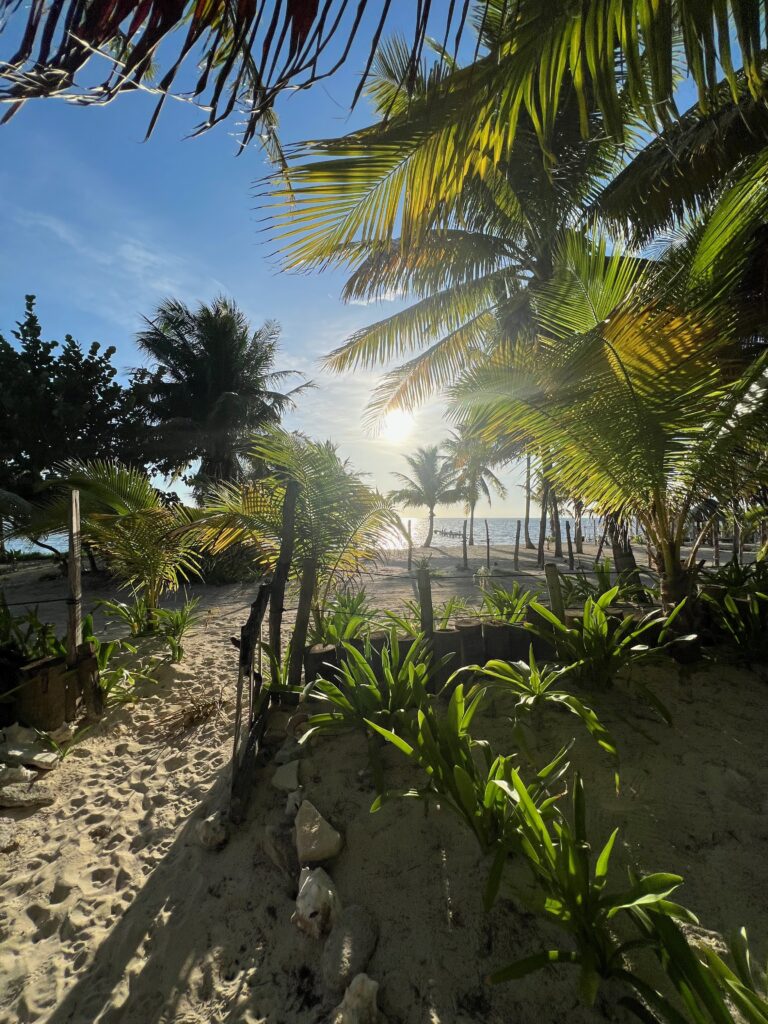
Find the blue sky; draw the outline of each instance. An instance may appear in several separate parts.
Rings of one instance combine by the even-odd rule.
[[[383,490],[394,485],[389,471],[403,467],[401,451],[440,440],[446,433],[438,403],[427,407],[389,436],[373,439],[361,428],[361,413],[377,376],[369,372],[334,378],[320,372],[319,358],[361,326],[398,308],[394,302],[375,306],[346,306],[339,301],[342,274],[296,276],[279,273],[259,232],[259,215],[252,186],[269,168],[264,154],[255,146],[237,158],[232,126],[222,126],[195,140],[183,138],[198,120],[189,106],[169,101],[150,141],[142,142],[153,100],[135,95],[122,97],[106,108],[75,108],[57,100],[29,103],[0,133],[0,331],[7,335],[23,311],[25,293],[36,294],[44,334],[59,339],[69,332],[84,345],[94,340],[117,346],[117,364],[124,370],[141,362],[132,339],[148,313],[170,295],[192,304],[223,292],[233,297],[256,324],[269,317],[282,323],[282,367],[300,369],[317,382],[318,388],[302,397],[288,424],[319,437],[330,437]],[[360,65],[359,56],[333,78],[306,91],[284,95],[278,107],[284,142],[340,134],[370,120],[366,101],[349,111]],[[518,475],[504,474],[511,498],[494,504],[493,515],[518,514],[523,507]]]

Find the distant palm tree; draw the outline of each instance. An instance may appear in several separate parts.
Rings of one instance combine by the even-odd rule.
[[[426,506],[429,513],[429,524],[427,536],[423,546],[430,548],[434,529],[435,507],[439,504],[451,503],[461,498],[461,493],[456,486],[456,474],[451,464],[440,452],[438,446],[417,448],[415,454],[404,456],[414,475],[394,473],[403,486],[390,493],[390,498],[412,507]]]
[[[295,371],[273,371],[278,346],[279,324],[269,320],[254,332],[244,314],[231,299],[218,297],[209,305],[201,303],[194,311],[178,300],[164,300],[137,339],[140,349],[157,362],[157,371],[150,385],[154,411],[163,435],[161,467],[170,472],[181,472],[197,459],[201,462],[194,486],[199,490],[212,481],[240,479],[244,473],[240,453],[246,440],[265,426],[278,423],[284,412],[293,406],[293,398],[308,385],[303,384],[285,393],[278,389]]]
[[[455,484],[466,504],[466,508],[469,514],[469,546],[474,545],[474,526],[475,508],[481,497],[487,498],[489,506],[491,502],[491,487],[501,499],[506,496],[506,488],[491,470],[500,461],[499,452],[468,425],[462,424],[457,430],[452,432],[445,446],[449,462],[455,472]]]

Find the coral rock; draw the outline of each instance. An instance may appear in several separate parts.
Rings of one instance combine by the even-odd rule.
[[[326,861],[336,856],[343,846],[343,838],[322,816],[312,803],[305,800],[301,804],[295,819],[297,856],[301,865]]]
[[[17,845],[17,841],[15,833],[15,823],[12,819],[4,818],[0,818],[0,852],[7,852],[13,849]]]
[[[0,807],[17,808],[43,806],[53,804],[56,798],[50,790],[43,785],[31,785],[19,783],[14,783],[0,788]]]
[[[229,837],[228,827],[221,811],[216,811],[205,819],[198,822],[196,826],[197,837],[201,845],[206,849],[217,850],[225,845]]]
[[[319,938],[333,927],[341,908],[336,890],[332,880],[322,868],[303,868],[299,880],[299,891],[296,901],[296,909],[291,920],[302,931],[314,938]]]

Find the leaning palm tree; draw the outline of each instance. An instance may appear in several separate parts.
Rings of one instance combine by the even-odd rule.
[[[497,451],[484,439],[480,433],[463,423],[456,430],[452,431],[444,446],[449,463],[455,472],[455,486],[459,491],[466,505],[466,510],[469,514],[469,545],[474,546],[474,529],[475,509],[482,496],[491,504],[491,489],[501,498],[506,497],[506,488],[491,469],[501,461]]]
[[[453,503],[461,498],[461,493],[456,484],[456,472],[450,462],[440,452],[438,446],[419,447],[414,454],[404,456],[413,475],[408,475],[396,472],[392,474],[400,481],[401,486],[389,494],[393,501],[412,507],[427,507],[429,520],[428,531],[423,546],[430,547],[433,539],[435,511],[436,505]]]
[[[197,492],[216,480],[238,480],[243,474],[242,444],[256,431],[278,422],[305,384],[286,392],[279,390],[285,380],[296,372],[273,370],[278,348],[279,326],[271,320],[254,331],[243,313],[233,301],[219,296],[209,305],[201,303],[194,311],[178,300],[165,300],[136,339],[141,350],[154,360],[158,367],[151,384],[152,410],[157,420],[163,470],[178,474],[199,458],[200,464],[195,480]]]

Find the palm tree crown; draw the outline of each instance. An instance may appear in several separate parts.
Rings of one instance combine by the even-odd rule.
[[[502,498],[506,496],[506,488],[491,469],[500,462],[500,452],[468,424],[461,424],[457,430],[453,431],[445,444],[448,460],[456,474],[456,486],[465,502],[470,519],[469,528],[469,544],[474,545],[474,518],[477,502],[484,496],[491,505],[491,488]]]
[[[195,481],[199,487],[212,480],[238,480],[243,472],[239,450],[251,434],[279,421],[284,412],[293,405],[293,399],[306,385],[301,385],[285,393],[278,389],[283,381],[296,371],[275,371],[273,367],[278,348],[279,326],[271,320],[253,331],[245,315],[232,300],[219,296],[209,305],[202,303],[194,310],[177,300],[164,300],[137,339],[140,348],[159,364],[152,386],[155,414],[163,431],[164,469],[178,473],[199,457],[200,467]]]
[[[390,493],[391,500],[413,507],[426,506],[429,512],[429,527],[424,546],[428,548],[431,544],[434,524],[435,507],[439,504],[454,502],[460,498],[460,493],[456,486],[455,471],[447,459],[441,455],[438,446],[418,448],[414,454],[404,456],[411,470],[412,475],[393,473],[403,486]]]

